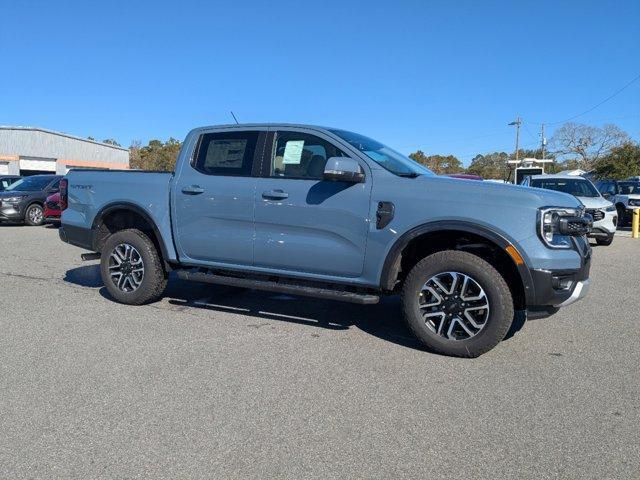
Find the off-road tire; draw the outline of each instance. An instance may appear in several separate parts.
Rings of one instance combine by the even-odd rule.
[[[150,303],[159,299],[162,295],[166,287],[168,277],[157,249],[152,240],[144,233],[136,229],[126,229],[118,232],[110,236],[102,249],[100,267],[103,282],[112,298],[121,303],[132,305],[140,305]],[[137,289],[131,292],[126,292],[119,289],[110,276],[109,269],[109,260],[112,252],[119,244],[128,244],[135,248],[140,254],[144,267],[144,276],[140,285]]]
[[[511,291],[501,274],[489,263],[476,255],[460,251],[448,250],[435,253],[421,260],[413,267],[404,281],[401,293],[401,301],[404,318],[412,332],[430,351],[450,356],[472,358],[480,356],[495,347],[505,336],[509,330],[514,319],[514,305]],[[482,287],[489,301],[489,314],[483,329],[473,337],[462,340],[453,340],[444,338],[428,328],[419,308],[419,295],[425,282],[433,276],[444,272],[457,272],[470,276]]]

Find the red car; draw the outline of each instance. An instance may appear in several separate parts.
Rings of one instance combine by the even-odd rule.
[[[54,193],[46,198],[44,212],[44,218],[45,222],[52,223],[56,223],[60,222],[61,213],[60,204],[60,193]]]
[[[482,181],[483,179],[482,177],[477,175],[471,174],[449,174],[451,175],[446,175],[453,178],[455,178],[469,180],[477,180]]]

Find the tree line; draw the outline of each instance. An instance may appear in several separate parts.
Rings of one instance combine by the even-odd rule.
[[[628,134],[616,126],[610,124],[599,127],[568,122],[556,131],[550,141],[548,151],[544,156],[554,162],[544,167],[547,173],[556,173],[564,170],[577,169],[594,172],[597,177],[623,179],[632,176],[640,175],[640,144],[632,140]],[[468,173],[478,175],[484,178],[507,180],[512,172],[508,160],[515,160],[515,154],[502,151],[475,155],[467,168],[454,155],[428,155],[419,150],[409,155],[413,160],[426,166],[438,174]],[[543,158],[542,149],[531,150],[519,149],[518,158]]]
[[[570,169],[582,169],[586,171],[594,171],[597,177],[622,179],[632,176],[640,175],[640,144],[632,140],[629,135],[618,127],[610,124],[599,127],[574,123],[568,123],[557,129],[550,141],[548,149],[544,156],[555,161],[545,167],[545,171],[552,173]],[[515,154],[502,151],[491,152],[474,156],[467,168],[455,155],[428,154],[419,150],[408,155],[415,161],[426,166],[438,174],[470,173],[489,179],[508,179],[511,172],[510,166],[507,162],[515,158]],[[179,140],[171,138],[166,141],[152,140],[144,147],[138,140],[130,146],[130,165],[132,169],[173,171],[181,145]],[[539,149],[519,149],[518,158],[542,158],[543,152]],[[115,139],[107,139],[102,142],[119,146]]]

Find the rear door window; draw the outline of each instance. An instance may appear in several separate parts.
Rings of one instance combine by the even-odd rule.
[[[201,136],[195,158],[194,168],[204,174],[219,176],[251,176],[257,140],[260,132],[254,131],[245,131],[241,132],[222,132],[208,133]]]

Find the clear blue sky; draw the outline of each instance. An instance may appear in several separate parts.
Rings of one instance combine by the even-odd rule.
[[[181,138],[194,126],[231,122],[230,109],[244,122],[293,122],[321,124],[355,130],[378,139],[406,153],[419,149],[428,153],[455,154],[467,163],[475,153],[513,149],[514,130],[506,125],[519,114],[523,117],[522,143],[528,147],[538,143],[536,122],[557,122],[588,109],[640,74],[640,1],[615,1],[382,1],[108,1],[30,1],[0,0],[0,124],[37,126],[100,139],[112,137],[127,147],[134,140]],[[640,138],[640,80],[608,102],[576,120],[597,125],[614,122],[636,138]]]

